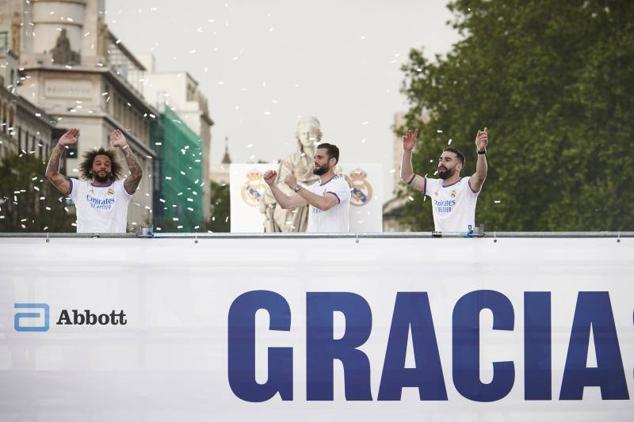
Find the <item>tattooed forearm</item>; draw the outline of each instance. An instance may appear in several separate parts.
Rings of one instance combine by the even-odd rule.
[[[65,148],[64,146],[58,143],[54,147],[47,166],[46,170],[46,174],[47,178],[49,178],[54,175],[59,173],[59,163],[62,156],[64,152]]]
[[[71,182],[63,175],[59,171],[59,163],[65,149],[64,145],[57,143],[53,150],[46,169],[46,177],[55,187],[58,191],[65,195],[70,193],[71,189]]]
[[[126,179],[124,183],[124,187],[129,194],[133,194],[136,190],[139,184],[142,177],[142,169],[135,155],[129,146],[122,149],[124,155],[129,169],[131,174]]]

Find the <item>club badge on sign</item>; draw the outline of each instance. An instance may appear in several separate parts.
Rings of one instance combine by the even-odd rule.
[[[346,180],[350,186],[351,190],[351,205],[359,207],[367,205],[371,201],[373,194],[373,187],[367,179],[367,173],[359,167],[350,172],[350,174],[345,176]]]
[[[262,173],[254,169],[247,172],[246,176],[247,180],[243,185],[241,189],[241,195],[243,200],[247,205],[252,206],[257,206],[264,193],[265,188],[265,184],[262,177]]]

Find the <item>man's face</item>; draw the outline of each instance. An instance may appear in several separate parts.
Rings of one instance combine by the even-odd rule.
[[[107,182],[114,179],[114,175],[112,173],[112,163],[109,157],[105,155],[98,155],[93,159],[92,170],[92,177],[97,181],[102,183]]]
[[[323,148],[318,148],[314,156],[314,167],[313,174],[320,176],[327,173],[330,169],[329,157],[327,149]]]
[[[461,170],[462,166],[458,157],[454,152],[448,151],[444,151],[441,155],[439,159],[438,168],[438,174],[441,179],[447,179],[451,177],[455,174],[459,174]]]

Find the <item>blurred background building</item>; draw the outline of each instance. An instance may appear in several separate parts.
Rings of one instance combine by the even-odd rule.
[[[212,121],[209,115],[207,99],[200,91],[196,81],[188,72],[170,73],[156,72],[153,58],[149,56],[136,57],[108,28],[105,22],[105,0],[54,1],[42,0],[36,1],[0,0],[0,76],[3,80],[0,92],[0,117],[2,121],[0,154],[10,150],[34,154],[46,160],[55,140],[68,128],[79,128],[81,136],[76,146],[68,151],[64,167],[67,177],[78,177],[78,161],[85,151],[109,145],[109,134],[116,129],[124,130],[130,145],[142,165],[144,176],[129,210],[129,229],[154,224],[154,204],[163,204],[159,200],[177,199],[168,178],[176,179],[186,173],[185,189],[197,199],[175,212],[189,223],[183,229],[203,228],[209,217],[209,161]],[[158,214],[162,217],[165,210],[163,205]]]

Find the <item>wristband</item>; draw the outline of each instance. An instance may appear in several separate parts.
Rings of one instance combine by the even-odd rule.
[[[479,150],[478,149],[477,154],[482,155],[486,155],[486,151],[487,153],[486,149],[481,151]]]
[[[298,184],[293,188],[292,189],[293,191],[297,193],[298,192],[300,191],[302,187]]]
[[[126,145],[124,145],[120,148],[123,150],[127,149],[129,147],[126,143]]]
[[[409,181],[408,180],[407,185],[410,185],[412,183],[416,176],[416,174],[413,174],[413,175]]]

